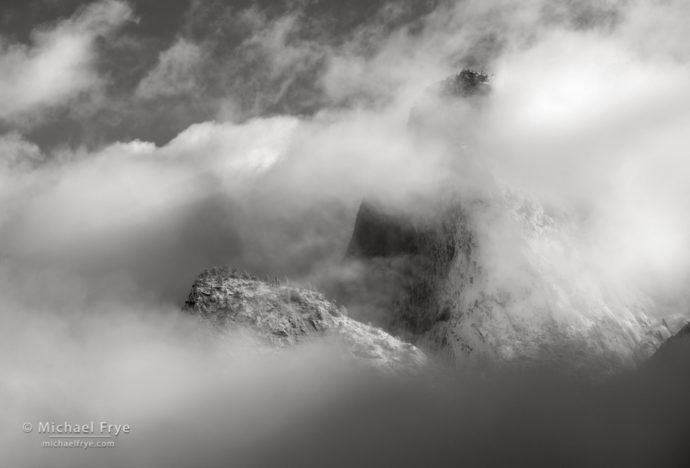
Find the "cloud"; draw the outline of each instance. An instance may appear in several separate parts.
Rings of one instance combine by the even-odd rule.
[[[414,29],[408,22],[390,29],[385,15],[360,25],[352,36],[329,42],[303,36],[306,19],[301,9],[276,18],[250,8],[234,23],[252,26],[216,71],[253,72],[258,75],[224,96],[233,101],[253,95],[241,93],[246,84],[264,98],[295,79],[295,72],[328,56],[313,88],[327,95],[325,108],[308,116],[259,118],[240,123],[207,121],[190,125],[164,146],[138,140],[107,144],[97,150],[86,148],[47,151],[42,156],[18,135],[8,136],[4,160],[45,158],[53,161],[14,181],[12,171],[6,168],[5,203],[16,207],[7,210],[3,251],[18,263],[42,256],[48,261],[73,261],[84,267],[121,270],[139,280],[159,260],[176,279],[151,283],[153,291],[182,295],[188,279],[208,264],[232,262],[264,272],[306,273],[311,262],[333,261],[345,247],[357,203],[366,195],[405,205],[417,194],[435,194],[438,187],[452,187],[466,195],[483,197],[502,184],[538,199],[581,225],[580,254],[611,277],[641,280],[650,268],[655,277],[681,283],[688,265],[680,245],[688,232],[683,181],[689,167],[682,154],[681,133],[687,121],[687,66],[675,58],[683,52],[683,29],[658,29],[657,23],[676,24],[666,7],[648,8],[610,4],[600,9],[545,8],[539,1],[522,10],[508,0],[499,3],[463,2],[451,7],[444,5],[419,18]],[[481,109],[432,101],[430,111],[445,123],[434,136],[418,139],[408,129],[410,109],[424,101],[428,88],[461,65],[473,61],[493,71],[493,94]],[[158,60],[132,99],[140,103],[169,92],[194,93],[210,81],[206,68],[217,58],[210,39],[178,39]],[[77,31],[91,39],[131,14],[124,4],[108,2],[86,8],[48,31]],[[637,46],[659,36],[676,45],[654,56]],[[591,12],[587,25],[578,20],[585,10]],[[78,253],[87,248],[95,257]],[[298,220],[307,215],[314,224]],[[227,68],[237,58],[238,68]],[[49,233],[40,226],[54,225]]]
[[[38,146],[22,138],[20,134],[16,132],[12,132],[4,135],[0,135],[0,165],[3,169],[0,173],[7,174],[16,171],[20,173],[36,167],[44,161],[44,156]]]
[[[178,39],[171,47],[160,54],[156,65],[141,81],[134,92],[136,96],[145,99],[188,94],[198,90],[199,84],[197,76],[198,68],[205,59],[201,46],[183,39]]]
[[[338,452],[351,467],[364,459],[378,465],[481,463],[611,465],[622,459],[632,466],[676,461],[687,427],[687,383],[680,372],[663,381],[652,378],[629,392],[616,385],[591,387],[557,379],[499,376],[495,380],[461,376],[442,389],[414,391],[408,382],[376,385],[337,366],[337,350],[326,344],[267,359],[252,357],[233,336],[209,338],[202,326],[179,314],[178,307],[197,273],[208,266],[227,264],[259,273],[317,282],[339,268],[361,198],[370,196],[416,212],[441,203],[446,189],[474,199],[493,199],[502,188],[530,201],[562,230],[539,224],[528,246],[513,242],[526,216],[506,221],[484,206],[477,210],[488,221],[480,233],[495,250],[483,256],[486,266],[529,290],[521,310],[529,318],[543,292],[514,257],[530,254],[552,283],[572,285],[584,294],[616,296],[621,290],[669,299],[674,312],[683,311],[690,260],[684,246],[690,233],[687,150],[688,105],[687,29],[682,24],[685,3],[587,2],[503,2],[445,4],[414,22],[390,28],[383,20],[365,24],[332,41],[300,37],[306,19],[293,11],[277,20],[260,17],[254,27],[270,26],[240,38],[228,52],[207,38],[180,39],[160,55],[132,98],[140,118],[148,117],[148,105],[171,92],[192,95],[215,84],[212,95],[238,103],[229,122],[201,118],[164,144],[124,138],[101,146],[41,149],[15,131],[0,137],[0,295],[3,299],[1,396],[12,406],[4,433],[15,466],[36,466],[59,455],[32,447],[18,428],[24,419],[116,417],[121,423],[130,417],[140,433],[116,449],[109,462],[117,466],[122,455],[143,465],[187,466],[200,459],[223,464],[323,466]],[[33,46],[4,45],[1,66],[26,70],[26,83],[11,73],[0,80],[5,119],[34,116],[92,89],[98,81],[93,41],[131,16],[123,3],[101,2],[34,34]],[[434,134],[417,136],[408,127],[410,108],[423,102],[430,86],[464,65],[483,66],[493,73],[493,91],[487,102],[475,107],[431,100],[428,111],[443,125]],[[300,99],[299,83],[319,105],[306,115],[289,115],[295,107],[271,106],[273,116],[246,118],[269,108],[256,100]],[[68,466],[100,464],[102,453],[94,451]],[[55,82],[32,70],[58,70]],[[295,77],[307,69],[315,74],[308,80]]]
[[[494,93],[483,124],[486,137],[483,152],[492,158],[495,173],[511,185],[586,219],[588,234],[583,241],[591,261],[621,280],[649,282],[655,276],[654,287],[685,281],[689,264],[682,240],[690,237],[690,221],[687,217],[689,193],[677,179],[690,176],[690,161],[686,158],[681,129],[690,123],[690,95],[685,84],[690,77],[690,68],[667,55],[666,50],[649,57],[637,47],[640,37],[633,41],[624,35],[556,30],[549,33],[526,49],[503,54],[495,63]]]
[[[471,2],[423,16],[421,29],[412,32],[407,26],[388,32],[377,22],[340,46],[320,78],[334,105],[308,117],[287,116],[248,120],[244,124],[208,121],[191,125],[162,147],[143,141],[113,143],[102,148],[55,151],[48,158],[56,161],[7,186],[5,193],[19,208],[8,211],[3,252],[21,262],[32,256],[110,270],[142,280],[156,262],[167,265],[166,282],[147,275],[151,289],[168,297],[184,295],[187,281],[202,268],[215,263],[232,263],[264,272],[309,274],[310,265],[337,260],[344,250],[358,202],[364,196],[373,196],[403,206],[420,194],[435,197],[439,187],[452,187],[465,195],[484,197],[502,184],[546,204],[579,226],[577,249],[584,260],[619,281],[643,281],[649,268],[668,283],[682,283],[689,262],[680,248],[688,230],[683,179],[689,168],[682,155],[681,130],[687,120],[686,66],[667,55],[643,56],[636,47],[644,33],[654,38],[660,31],[628,25],[637,17],[634,9],[621,16],[613,34],[609,26],[583,30],[562,19],[547,21],[539,7],[517,12],[509,1],[502,10]],[[486,37],[499,32],[506,25],[496,49],[485,57],[494,74],[492,95],[481,109],[431,102],[431,113],[444,123],[436,134],[418,139],[408,129],[410,109],[425,100],[425,90],[451,71],[456,49],[474,55]],[[247,53],[245,65],[261,55],[280,82],[296,64],[317,56],[315,42],[290,42],[302,19],[291,13],[240,43],[239,50]],[[160,56],[158,65],[138,87],[156,95],[161,89],[151,84],[157,72],[179,60],[211,60],[210,55],[196,56],[201,46],[180,40]],[[269,21],[256,11],[242,21],[264,25]],[[374,100],[348,100],[359,95],[372,95]],[[45,223],[56,226],[48,234],[41,229]],[[280,58],[282,49],[295,50]],[[653,10],[663,19],[668,12]]]
[[[0,118],[7,120],[40,118],[42,112],[69,102],[81,93],[92,91],[99,86],[101,80],[96,69],[95,40],[109,34],[132,18],[132,12],[126,3],[114,0],[104,0],[84,8],[67,19],[50,26],[37,27],[32,32],[30,45],[11,42],[7,39],[0,38],[0,98],[3,102]]]
[[[143,301],[81,309],[85,304],[75,294],[63,304],[52,304],[62,315],[33,309],[29,315],[5,293],[0,361],[4,369],[0,393],[8,404],[0,431],[7,443],[2,446],[3,458],[17,468],[47,465],[72,468],[98,465],[183,467],[200,463],[204,466],[352,466],[370,462],[378,466],[447,466],[459,462],[484,466],[558,466],[575,462],[580,466],[600,466],[622,461],[628,466],[681,466],[688,459],[684,436],[689,428],[687,357],[679,356],[677,367],[647,368],[639,375],[626,375],[595,383],[524,369],[514,372],[457,373],[448,368],[413,379],[387,378],[345,363],[336,344],[325,341],[283,350],[277,354],[256,353],[241,336],[215,333],[193,318]],[[95,449],[47,449],[40,446],[46,435],[22,433],[22,422],[46,422],[84,424],[92,421],[131,425],[131,433],[115,438],[116,447]],[[0,272],[0,288],[6,287],[8,278]],[[5,312],[10,305],[15,314]]]
[[[90,284],[88,276],[115,275],[133,282],[138,293],[162,295],[168,300],[180,301],[195,274],[215,264],[243,260],[237,236],[246,237],[251,245],[257,237],[252,232],[260,223],[251,213],[251,206],[256,200],[243,201],[243,196],[252,190],[259,176],[288,153],[290,140],[297,126],[297,120],[289,117],[277,117],[238,124],[208,123],[193,125],[163,147],[140,141],[113,144],[96,151],[63,151],[49,154],[48,161],[31,171],[24,171],[20,177],[17,169],[9,166],[0,171],[4,183],[0,195],[4,208],[0,221],[0,231],[4,233],[0,256],[20,271],[31,271],[29,264],[36,261],[48,268],[62,269],[67,274],[86,275],[83,280]],[[18,153],[36,149],[17,137],[7,139],[6,150]],[[166,263],[168,274],[153,273]],[[247,246],[247,257],[257,250]],[[50,235],[45,235],[45,226],[51,226]]]

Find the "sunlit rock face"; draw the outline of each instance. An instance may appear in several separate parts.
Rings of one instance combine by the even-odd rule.
[[[233,330],[246,332],[256,339],[257,345],[272,348],[280,348],[326,337],[339,341],[343,348],[356,360],[387,371],[415,371],[421,369],[426,362],[426,357],[419,349],[398,339],[378,328],[358,322],[347,316],[347,311],[331,302],[318,292],[272,282],[262,281],[247,274],[224,268],[218,268],[204,271],[194,283],[184,306],[186,312],[197,315],[209,321],[221,330]]]
[[[649,356],[670,333],[664,325],[657,326],[647,314],[654,304],[631,287],[601,277],[582,254],[578,223],[567,213],[545,207],[536,199],[508,187],[493,178],[488,165],[467,160],[457,163],[465,172],[471,171],[478,186],[466,191],[443,186],[433,197],[434,202],[391,207],[373,200],[365,200],[359,210],[347,256],[349,260],[362,262],[369,278],[394,285],[377,296],[378,306],[388,310],[386,326],[404,333],[420,345],[450,356],[457,364],[501,363],[516,362],[614,370],[632,366]],[[416,106],[411,113],[409,128],[418,136],[422,151],[425,142],[440,135],[450,135],[461,159],[471,159],[471,150],[464,154],[465,142],[472,143],[472,132],[446,128],[458,113],[481,112],[482,100],[490,98],[488,79],[484,74],[466,71],[441,83],[432,97]],[[434,99],[444,101],[436,107]]]
[[[669,333],[664,326],[656,326],[646,313],[654,303],[624,285],[602,280],[580,255],[576,243],[577,227],[564,216],[555,216],[545,212],[540,204],[515,194],[505,193],[469,210],[468,224],[463,232],[472,234],[464,240],[461,235],[457,241],[468,247],[453,259],[447,275],[439,285],[438,306],[449,319],[434,325],[424,338],[432,343],[448,348],[456,358],[474,360],[503,361],[518,360],[556,362],[576,367],[615,369],[634,365],[650,355]]]

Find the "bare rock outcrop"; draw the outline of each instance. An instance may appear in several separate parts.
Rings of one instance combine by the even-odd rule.
[[[323,337],[330,337],[340,341],[355,359],[385,370],[400,371],[420,369],[426,362],[425,354],[412,345],[404,342],[378,328],[361,323],[347,316],[347,311],[331,302],[318,292],[288,285],[260,280],[250,275],[225,268],[215,268],[203,272],[195,281],[184,306],[186,312],[205,318],[219,328],[242,329],[250,332],[266,345],[278,348],[306,342]]]

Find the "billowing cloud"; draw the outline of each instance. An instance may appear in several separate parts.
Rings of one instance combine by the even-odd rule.
[[[630,400],[618,389],[569,393],[571,382],[509,379],[488,388],[452,381],[452,397],[425,392],[400,402],[390,398],[400,387],[371,388],[371,382],[337,370],[330,345],[295,350],[273,360],[254,359],[231,337],[209,337],[205,328],[179,314],[179,305],[199,270],[219,264],[320,285],[325,272],[341,277],[359,272],[339,270],[361,197],[373,197],[414,211],[439,206],[444,190],[482,200],[507,192],[533,202],[540,217],[562,225],[539,224],[525,254],[535,256],[550,276],[594,294],[646,293],[650,311],[685,313],[690,260],[685,246],[690,235],[690,165],[686,145],[690,106],[686,2],[522,2],[502,0],[447,3],[400,25],[398,11],[386,10],[330,36],[326,20],[312,31],[307,7],[274,13],[249,9],[231,21],[220,13],[209,34],[198,34],[187,24],[127,90],[127,98],[93,126],[151,121],[176,136],[158,145],[151,138],[111,140],[95,148],[81,142],[42,149],[12,128],[0,138],[0,291],[2,310],[0,395],[13,405],[5,435],[15,466],[35,466],[54,454],[31,447],[18,429],[23,419],[120,417],[119,423],[131,418],[141,437],[116,449],[144,465],[189,465],[192,458],[242,464],[240,454],[265,463],[304,453],[320,461],[360,433],[360,452],[377,458],[398,454],[400,467],[413,460],[415,443],[436,447],[441,466],[465,457],[480,464],[490,457],[546,453],[555,466],[572,460],[553,447],[581,450],[581,465],[600,463],[599,454],[630,454],[629,464],[660,460],[675,446],[660,427],[685,435],[664,418],[686,413],[687,392],[665,402],[663,391],[688,387],[662,386],[648,415],[644,390],[638,392],[629,408],[609,403]],[[94,41],[133,16],[126,4],[107,0],[85,8],[71,18],[35,31],[31,46],[3,43],[0,85],[3,119],[34,118],[99,86]],[[428,88],[463,66],[481,67],[492,73],[492,95],[476,106],[431,100],[427,112],[441,124],[434,134],[417,136],[409,127],[410,109],[428,99]],[[481,257],[526,290],[534,286],[515,259],[515,222],[493,219],[493,211],[478,206],[487,221],[481,233],[499,247]],[[176,96],[196,96],[210,107],[173,125],[162,103]],[[80,460],[93,467],[102,453],[92,452]],[[381,425],[372,425],[371,411],[379,408]],[[213,120],[227,104],[229,120]],[[529,317],[533,304],[528,294],[523,312]],[[640,424],[626,424],[631,413],[641,417]],[[192,18],[211,19],[194,9]],[[240,27],[227,32],[217,23]],[[115,100],[104,96],[105,108]]]
[[[611,3],[589,29],[573,19],[582,13],[541,8],[540,4],[519,11],[507,0],[499,8],[471,2],[440,8],[422,19],[418,30],[403,27],[388,32],[378,21],[337,45],[299,38],[302,17],[295,13],[271,21],[255,10],[247,10],[239,22],[264,26],[239,43],[237,52],[246,54],[242,67],[253,63],[277,85],[327,50],[334,51],[317,83],[334,105],[310,117],[288,116],[250,120],[243,124],[210,121],[193,124],[164,146],[139,141],[114,143],[95,151],[87,149],[54,151],[49,159],[60,161],[39,169],[4,189],[21,205],[6,228],[4,252],[19,259],[31,252],[43,252],[46,258],[61,258],[83,246],[116,243],[117,235],[139,243],[130,256],[119,255],[124,271],[138,276],[138,253],[156,255],[146,265],[173,258],[172,251],[183,250],[189,255],[188,271],[167,285],[181,284],[198,269],[211,263],[233,262],[262,271],[290,272],[289,264],[299,264],[302,273],[312,259],[309,245],[332,260],[345,246],[355,205],[365,195],[407,203],[411,193],[428,193],[448,183],[480,196],[499,180],[584,223],[580,254],[608,275],[627,280],[646,278],[646,272],[682,283],[689,259],[682,255],[682,240],[690,233],[683,180],[689,169],[680,138],[688,120],[687,66],[675,58],[682,53],[684,32],[670,27],[663,35],[676,34],[676,52],[650,55],[636,47],[662,34],[658,29],[642,26],[637,5],[620,11]],[[407,129],[410,109],[424,99],[425,90],[453,70],[454,57],[462,63],[463,54],[480,55],[494,74],[492,95],[481,111],[469,108],[447,115],[442,102],[434,112],[447,122],[433,140],[416,141]],[[191,92],[201,86],[203,74],[184,77],[194,63],[203,68],[212,57],[201,51],[203,44],[179,40],[159,57],[158,64],[139,85],[140,93]],[[143,247],[150,239],[169,237],[168,253]],[[665,6],[649,11],[649,16],[673,22]],[[318,228],[295,220],[314,212]],[[263,222],[276,226],[257,236],[250,233]],[[334,213],[322,213],[326,200],[337,201]],[[48,237],[40,228],[44,219],[55,227]],[[501,34],[490,41],[497,46],[484,48],[486,38]],[[262,96],[282,91],[270,86]],[[322,233],[310,242],[311,228]],[[615,28],[607,21],[615,10]],[[154,218],[161,230],[145,223]]]

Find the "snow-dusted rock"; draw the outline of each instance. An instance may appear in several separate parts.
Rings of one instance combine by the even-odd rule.
[[[346,310],[325,299],[321,293],[310,290],[273,282],[262,281],[247,274],[224,268],[216,268],[203,272],[194,283],[183,310],[207,319],[219,328],[244,329],[257,337],[260,342],[278,348],[305,342],[320,337],[328,336],[340,341],[351,356],[361,361],[386,370],[400,371],[417,370],[426,363],[426,356],[413,345],[404,342],[378,328],[358,322],[347,316]]]

